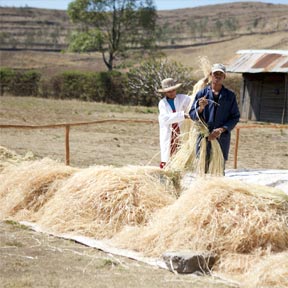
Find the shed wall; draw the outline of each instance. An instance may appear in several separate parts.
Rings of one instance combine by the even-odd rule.
[[[288,117],[287,112],[288,108],[287,89],[288,85],[287,74],[281,73],[255,73],[257,74],[243,73],[243,79],[244,83],[241,95],[240,102],[241,116],[243,119],[267,122],[280,123],[288,123]]]

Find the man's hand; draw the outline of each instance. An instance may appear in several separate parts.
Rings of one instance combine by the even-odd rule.
[[[208,139],[208,141],[214,140],[220,137],[221,134],[226,131],[226,129],[222,127],[220,128],[215,129],[209,134]]]
[[[208,99],[207,101],[206,96],[200,98],[198,104],[199,102],[198,113],[202,113],[206,105],[208,105]]]

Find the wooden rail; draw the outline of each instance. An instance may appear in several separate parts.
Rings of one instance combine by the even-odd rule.
[[[96,124],[107,123],[111,122],[134,123],[148,123],[153,124],[159,122],[156,120],[149,120],[129,119],[106,119],[102,120],[98,120],[89,122],[65,123],[56,124],[40,125],[26,125],[0,124],[0,128],[4,128],[29,129],[42,129],[61,128],[65,127],[65,163],[66,165],[70,165],[70,127],[75,126],[80,126]]]
[[[70,127],[75,126],[80,126],[96,124],[107,123],[111,122],[134,123],[147,123],[153,124],[158,123],[158,120],[150,120],[128,119],[105,119],[103,120],[97,120],[89,122],[65,123],[56,124],[40,125],[22,125],[4,124],[0,124],[0,128],[6,128],[29,129],[38,129],[61,128],[65,127],[65,161],[66,165],[70,165]],[[237,164],[238,152],[240,133],[240,129],[255,128],[265,128],[284,129],[288,129],[288,125],[266,125],[257,124],[253,125],[236,125],[236,134],[234,154],[234,169],[237,169]]]

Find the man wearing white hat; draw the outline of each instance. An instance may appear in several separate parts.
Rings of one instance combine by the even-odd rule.
[[[226,69],[224,65],[218,63],[211,66],[211,75],[212,79],[211,84],[207,86],[196,94],[192,107],[189,113],[192,120],[200,121],[204,121],[209,131],[209,135],[207,138],[207,152],[206,165],[209,166],[211,147],[211,140],[217,140],[219,143],[223,154],[224,162],[228,159],[229,148],[230,148],[231,131],[236,125],[240,119],[240,115],[235,93],[224,86],[223,82],[226,77]],[[200,147],[197,147],[197,152],[199,152]]]
[[[164,97],[160,101],[158,106],[159,110],[160,141],[161,159],[160,168],[164,168],[171,155],[173,155],[177,150],[180,131],[181,123],[184,119],[190,118],[188,113],[191,107],[190,106],[191,99],[188,95],[182,94],[176,94],[176,89],[180,87],[183,83],[177,83],[171,78],[166,78],[161,83],[162,88],[157,91],[163,93]]]

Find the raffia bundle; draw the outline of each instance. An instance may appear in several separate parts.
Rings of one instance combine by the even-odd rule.
[[[287,225],[288,211],[286,196],[283,191],[281,202],[280,192],[274,188],[267,188],[280,194],[277,201],[268,197],[258,196],[252,191],[259,191],[261,186],[250,185],[237,181],[228,180],[224,178],[214,177],[210,179],[198,179],[191,189],[186,190],[175,203],[160,210],[154,215],[148,226],[125,231],[115,237],[114,241],[123,247],[130,248],[143,252],[148,255],[159,256],[165,251],[187,249],[197,251],[212,251],[223,257],[228,253],[252,253],[258,250],[275,252],[288,249],[288,229]]]
[[[165,171],[177,172],[188,171],[194,171],[196,163],[195,164],[196,156],[196,144],[198,133],[193,124],[191,120],[185,120],[182,126],[186,126],[183,130],[189,132],[182,132],[179,138],[180,145],[179,149],[176,154],[175,154],[170,158],[165,167]]]
[[[109,238],[119,231],[124,225],[142,225],[146,223],[153,212],[175,201],[174,188],[168,185],[162,185],[160,182],[160,172],[164,178],[164,173],[158,168],[139,166],[130,166],[118,168],[106,166],[96,166],[82,170],[66,181],[51,200],[38,215],[37,222],[43,226],[58,232],[69,232],[97,238]]]
[[[194,171],[195,165],[196,147],[196,143],[198,134],[195,123],[189,119],[185,119],[181,125],[181,135],[179,136],[179,140],[180,146],[176,154],[173,155],[169,160],[165,168],[168,171],[182,171],[187,170]],[[201,69],[205,76],[195,84],[193,88],[192,95],[190,95],[191,100],[188,110],[184,112],[188,114],[193,102],[196,94],[208,84],[210,80],[210,63],[207,57],[199,57],[199,61]]]
[[[207,145],[206,138],[209,134],[209,131],[207,127],[204,123],[200,122],[201,123],[195,123],[191,126],[190,131],[185,134],[180,136],[180,147],[176,154],[170,158],[165,168],[166,171],[187,171],[194,172],[199,175],[202,176],[207,173],[214,176],[222,176],[223,174],[224,160],[222,151],[219,142],[216,140],[209,141],[211,142],[211,152],[209,162],[208,171],[206,171],[206,165]],[[196,154],[196,145],[199,134],[201,134],[202,138],[200,142],[200,147],[197,157]],[[189,120],[191,123],[193,122]]]
[[[0,207],[1,205],[0,214],[0,219],[14,216],[14,219],[26,220],[31,219],[34,213],[40,209],[53,195],[63,180],[67,178],[78,170],[46,158],[38,161],[24,162],[16,166],[10,166],[5,168],[0,175]]]

